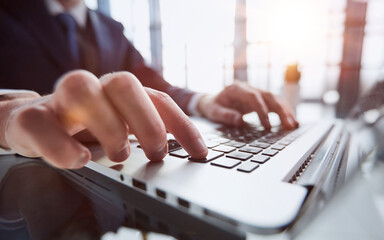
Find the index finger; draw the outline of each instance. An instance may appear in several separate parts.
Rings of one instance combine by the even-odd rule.
[[[171,98],[166,94],[152,89],[146,88],[146,91],[149,96],[154,104],[164,123],[167,130],[174,135],[177,140],[188,153],[194,158],[198,158],[198,159],[206,157],[208,153],[208,150],[198,130],[191,121]]]
[[[125,72],[119,72],[111,74],[105,75],[100,79],[103,85],[104,91],[109,100],[119,113],[129,127],[130,131],[135,134],[146,155],[150,160],[157,161],[161,160],[166,154],[168,150],[166,135],[166,130],[162,120],[150,98],[148,96],[138,79],[132,74]]]
[[[284,128],[289,129],[290,129],[294,128],[298,126],[298,123],[288,109],[280,103],[272,93],[267,92],[263,92],[262,95],[267,105],[268,105],[269,110],[277,113]]]

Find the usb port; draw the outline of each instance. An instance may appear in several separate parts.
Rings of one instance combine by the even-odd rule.
[[[181,206],[185,208],[190,208],[190,203],[187,201],[181,198],[178,198],[178,202],[179,206]]]
[[[156,195],[161,198],[164,199],[168,198],[167,197],[166,193],[163,191],[159,189],[156,189]]]
[[[147,191],[147,187],[146,184],[138,180],[134,179],[132,179],[132,183],[134,187],[138,188],[144,191]]]

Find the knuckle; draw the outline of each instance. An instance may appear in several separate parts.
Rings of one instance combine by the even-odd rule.
[[[236,81],[230,85],[225,87],[225,90],[228,91],[233,91],[239,88],[240,88],[240,86],[238,82]]]
[[[248,92],[244,93],[246,96],[247,97],[250,99],[251,99],[257,103],[260,103],[260,96],[258,92],[252,91],[246,91]]]
[[[193,125],[192,121],[186,116],[184,115],[180,117],[180,123],[181,129],[187,129],[191,127],[191,125]]]
[[[215,107],[211,109],[211,115],[214,116],[218,116],[221,112],[219,108],[217,107]]]
[[[119,91],[134,90],[142,86],[139,80],[132,74],[128,72],[117,72],[106,76],[106,78],[103,78],[103,86],[110,89],[114,91]]]
[[[81,97],[85,96],[94,95],[100,90],[100,85],[96,77],[90,73],[86,71],[82,70],[76,70],[69,73],[62,78],[57,87],[57,91],[62,93],[68,96],[72,96],[76,97],[77,96]]]
[[[169,95],[163,92],[158,91],[154,91],[152,92],[153,96],[157,99],[156,100],[162,104],[167,105],[174,101],[173,100]]]

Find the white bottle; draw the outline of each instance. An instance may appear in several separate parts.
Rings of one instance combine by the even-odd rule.
[[[298,69],[298,63],[291,65],[287,66],[285,74],[285,80],[283,88],[283,96],[286,102],[291,109],[295,116],[296,114],[296,108],[300,101],[300,87],[299,82],[301,75],[300,71]]]

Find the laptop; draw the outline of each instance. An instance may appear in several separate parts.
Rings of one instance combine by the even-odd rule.
[[[257,124],[249,123],[240,128],[231,128],[196,118],[192,119],[202,134],[209,149],[209,153],[206,159],[192,159],[179,145],[172,135],[168,136],[169,152],[162,162],[149,162],[134,136],[130,137],[132,153],[128,159],[121,163],[112,162],[105,155],[100,147],[92,147],[93,159],[83,169],[62,171],[64,174],[88,192],[119,208],[128,214],[127,205],[134,205],[141,210],[135,212],[137,218],[143,219],[156,230],[185,239],[218,239],[217,236],[226,236],[225,239],[245,239],[246,233],[265,234],[288,234],[293,237],[322,207],[353,173],[366,158],[383,158],[384,132],[384,118],[383,83],[379,83],[353,110],[347,120],[321,121],[317,124],[301,126],[297,129],[288,132],[275,125],[269,132]],[[150,222],[148,215],[155,215],[158,222]],[[178,229],[170,231],[171,225],[178,226],[179,233],[174,233]],[[210,230],[200,226],[214,226]],[[202,230],[211,232],[211,234],[198,232]]]

